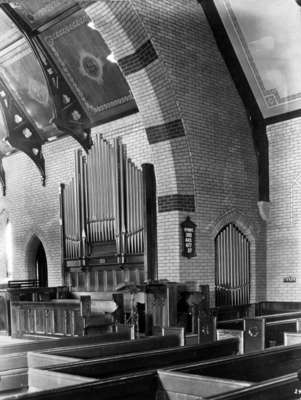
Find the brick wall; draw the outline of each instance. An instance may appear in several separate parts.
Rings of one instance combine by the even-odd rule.
[[[300,267],[301,251],[301,208],[300,210],[301,199],[301,118],[296,118],[291,120],[271,125],[267,129],[269,144],[270,182],[270,199],[271,203],[270,218],[267,225],[267,299],[271,301],[301,301],[301,271]],[[288,283],[283,282],[283,279],[290,276],[296,278],[296,282]]]
[[[42,186],[38,169],[26,155],[20,152],[5,158],[4,163],[7,181],[7,197],[0,196],[0,211],[5,209],[13,226],[14,264],[13,279],[23,279],[32,277],[32,249],[36,242],[32,240],[35,235],[41,240],[46,252],[48,265],[49,285],[62,285],[60,228],[59,221],[59,183],[67,183],[72,177],[74,173],[74,151],[79,148],[78,143],[69,136],[47,144],[42,147],[45,160],[47,178],[45,187]],[[152,162],[152,157],[146,136],[139,114],[137,114],[94,128],[92,138],[96,133],[100,133],[109,140],[117,136],[123,136],[123,143],[127,144],[129,157],[139,166],[143,162]],[[0,272],[5,273],[5,268],[1,267]]]
[[[214,243],[215,227],[222,221],[241,223],[240,229],[248,235],[251,242],[251,258],[252,300],[265,298],[265,227],[258,214],[257,206],[258,194],[258,180],[257,165],[252,136],[242,103],[216,45],[208,24],[200,5],[194,1],[184,1],[161,0],[154,3],[150,0],[134,0],[133,2],[157,52],[163,61],[181,113],[192,162],[196,211],[179,212],[175,218],[174,211],[169,213],[162,207],[158,210],[171,216],[159,228],[159,235],[165,247],[170,248],[164,239],[169,229],[175,229],[177,239],[180,240],[179,226],[173,221],[182,222],[188,213],[197,225],[196,257],[189,260],[181,257],[181,247],[171,249],[175,257],[165,256],[160,259],[160,275],[170,279],[195,280],[210,284],[212,290],[214,285]],[[177,157],[175,168],[181,168],[182,159]],[[179,262],[179,270],[171,266]]]

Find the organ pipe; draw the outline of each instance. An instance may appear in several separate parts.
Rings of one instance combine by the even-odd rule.
[[[236,305],[247,304],[249,301],[250,272],[249,241],[239,230],[235,225],[230,223],[220,231],[215,240],[216,275],[216,305]]]
[[[75,155],[75,175],[67,185],[62,186],[61,204],[63,219],[63,230],[65,253],[65,259],[83,259],[90,254],[93,244],[100,243],[115,242],[116,248],[116,255],[121,263],[125,262],[126,255],[143,254],[144,208],[142,171],[126,156],[126,149],[119,139],[115,139],[112,145],[98,135],[89,154],[84,157],[81,151],[77,151]]]

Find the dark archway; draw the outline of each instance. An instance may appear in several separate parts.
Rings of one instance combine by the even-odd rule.
[[[47,287],[48,285],[48,277],[47,260],[45,251],[43,246],[41,242],[40,242],[36,252],[35,263],[36,277],[39,283],[40,288],[41,287]]]

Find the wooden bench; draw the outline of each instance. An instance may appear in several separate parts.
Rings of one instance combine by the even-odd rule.
[[[227,340],[204,345],[183,346],[172,348],[148,351],[137,353],[112,356],[109,358],[86,360],[88,361],[73,362],[65,365],[53,366],[47,369],[54,371],[96,378],[99,379],[107,378],[118,375],[125,375],[147,370],[155,373],[157,369],[173,365],[177,365],[190,362],[204,360],[236,354],[238,350],[238,341],[235,339],[229,339]]]
[[[22,368],[27,368],[28,364],[28,357],[27,352],[34,351],[40,351],[54,347],[57,349],[61,347],[72,346],[77,347],[83,345],[107,343],[111,344],[118,341],[131,339],[129,330],[121,333],[109,333],[97,336],[77,337],[52,340],[37,341],[23,342],[25,343],[10,344],[6,346],[0,346],[0,372],[3,371]],[[63,360],[59,361],[63,363]]]
[[[282,314],[276,314],[261,316],[253,318],[237,319],[236,320],[222,321],[218,322],[217,327],[217,339],[231,336],[231,332],[235,337],[240,336],[242,341],[241,348],[241,352],[245,352],[254,351],[277,345],[281,345],[284,344],[284,332],[295,332],[299,330],[301,313],[298,311]]]
[[[95,380],[90,378],[85,378],[71,375],[69,376],[65,374],[56,373],[49,371],[45,371],[34,369],[20,369],[4,372],[6,373],[1,373],[0,388],[0,395],[1,399],[22,396],[22,395],[26,396],[42,391],[44,392],[53,388],[62,388],[79,384],[96,382]]]
[[[72,386],[66,387],[58,387],[54,385],[53,381],[49,380],[49,385],[53,384],[53,389],[47,389],[39,392],[30,393],[26,390],[24,394],[18,393],[18,399],[55,400],[65,400],[84,399],[88,396],[90,400],[114,400],[136,400],[140,399],[149,400],[155,400],[157,385],[157,378],[156,371],[158,367],[166,366],[170,366],[174,363],[179,365],[186,361],[200,360],[235,353],[238,349],[238,344],[236,339],[229,339],[231,340],[217,342],[208,345],[184,346],[160,350],[156,350],[135,354],[128,354],[100,360],[86,361],[71,364],[65,367],[70,368],[75,379],[78,379],[78,372],[81,380],[86,373],[85,378],[92,378],[88,375],[96,375],[95,379],[102,378],[107,378],[100,381],[78,382]],[[68,380],[71,374],[58,370],[64,368],[64,365],[59,367],[50,367],[51,371],[42,370],[43,372],[60,373],[63,384],[66,376]]]
[[[94,344],[56,348],[51,348],[41,352],[28,352],[28,363],[30,367],[38,367],[55,364],[57,359],[57,364],[66,363],[69,361],[96,359],[119,355],[135,353],[135,354],[147,352],[147,351],[164,349],[178,347],[180,344],[180,339],[178,335],[167,335],[169,336],[157,337],[147,337],[139,339],[123,341],[111,343]]]
[[[159,371],[160,378],[159,391],[156,398],[162,400],[193,400],[210,398],[210,400],[296,400],[300,399],[301,389],[301,384],[296,373],[290,374],[266,381],[258,383],[253,383],[231,380],[224,380],[217,378],[212,378],[201,376],[187,376],[185,373],[178,376],[174,373],[170,374],[165,371]]]
[[[298,344],[301,344],[301,332],[299,326],[297,332],[284,332],[284,345],[287,346]]]
[[[235,390],[247,392],[249,386],[262,384],[271,380],[275,382],[281,378],[293,374],[296,378],[296,371],[301,367],[301,345],[296,346],[282,347],[267,349],[260,352],[233,357],[228,357],[218,360],[208,361],[184,366],[167,371],[159,371],[159,375],[163,390],[167,392],[169,400],[180,398],[175,395],[185,395],[187,400],[196,396],[202,398],[203,394],[201,387],[205,381],[204,390],[207,390],[206,382],[210,381],[212,386],[216,393],[211,393],[212,396],[231,390],[230,385],[243,385],[244,389],[235,388]],[[170,390],[172,386],[175,390]]]

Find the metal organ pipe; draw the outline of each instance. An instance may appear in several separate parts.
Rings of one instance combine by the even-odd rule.
[[[75,177],[62,189],[61,202],[62,213],[64,214],[63,223],[65,254],[65,259],[85,259],[87,248],[91,252],[93,244],[114,241],[116,245],[116,254],[120,257],[119,261],[124,263],[126,255],[143,253],[144,207],[143,184],[142,172],[126,155],[125,147],[118,138],[111,144],[103,140],[101,136],[97,136],[88,155],[84,156],[80,150],[75,153]]]
[[[244,236],[234,224],[230,223],[220,231],[215,240],[216,286],[216,301],[217,305],[234,305],[247,304],[249,301],[249,289],[250,281],[249,276],[250,266],[249,247],[250,247],[248,239]]]

